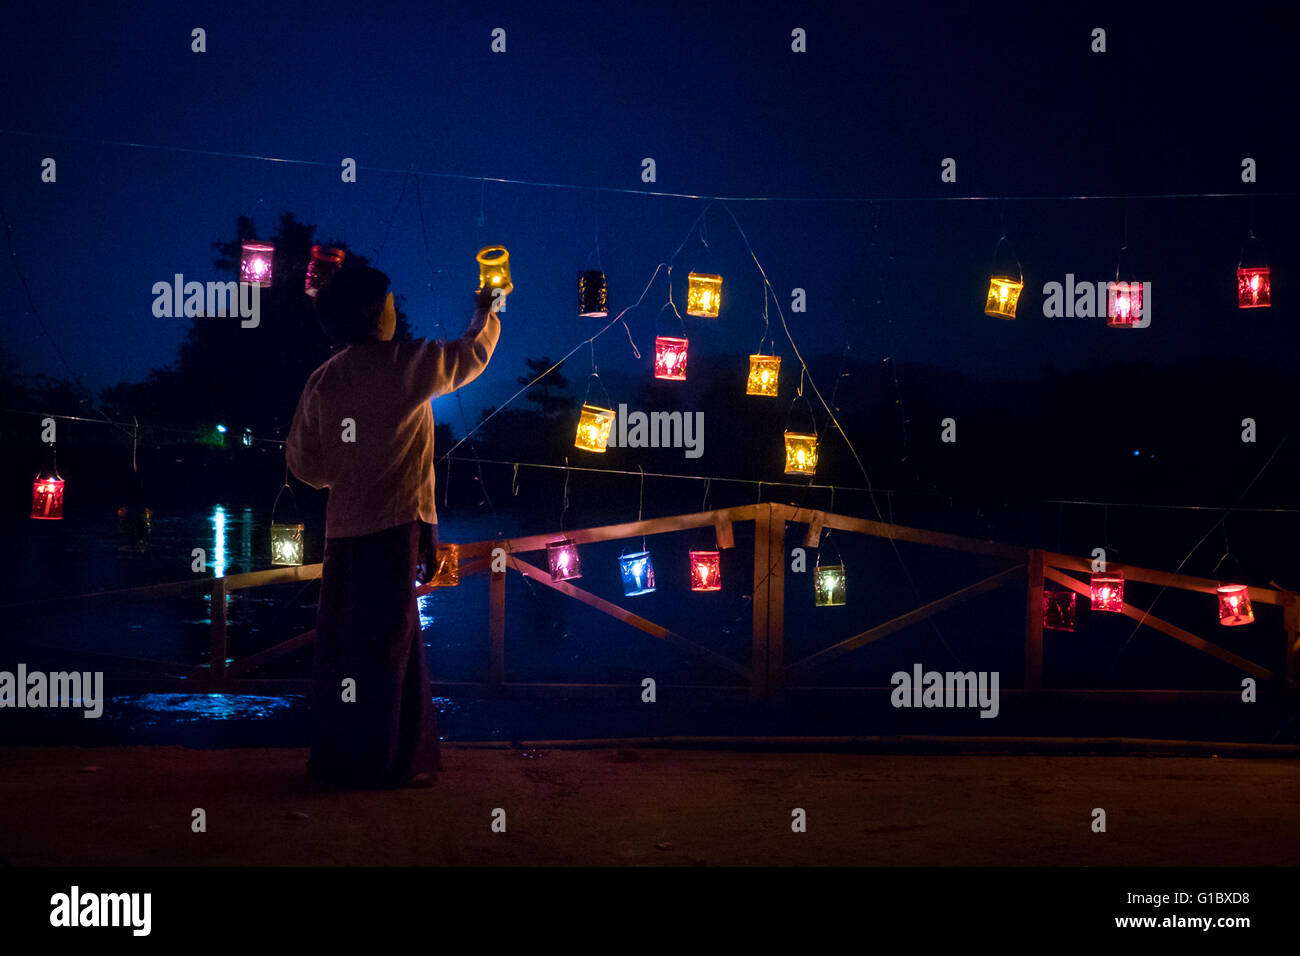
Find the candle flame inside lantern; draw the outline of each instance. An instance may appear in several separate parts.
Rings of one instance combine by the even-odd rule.
[[[781,360],[779,356],[768,356],[760,354],[749,355],[750,368],[745,394],[771,397],[778,395],[779,373]]]
[[[688,348],[688,340],[684,338],[657,336],[655,342],[655,378],[669,380],[686,380],[686,375]]]
[[[1097,573],[1092,575],[1090,581],[1090,597],[1092,610],[1111,612],[1122,612],[1124,603],[1124,578],[1122,572],[1114,572],[1105,574]]]
[[[1108,325],[1112,327],[1132,327],[1142,318],[1143,306],[1143,288],[1141,282],[1110,282],[1108,286]]]
[[[1217,588],[1220,624],[1226,626],[1236,626],[1248,624],[1255,621],[1247,586],[1243,585],[1222,585]]]
[[[1014,319],[1019,296],[1023,287],[1023,282],[1019,279],[1003,275],[991,276],[984,314],[1005,319]]]
[[[720,590],[720,551],[691,551],[689,556],[690,560],[691,590],[696,591],[715,591]]]
[[[816,471],[818,455],[817,450],[818,440],[816,434],[789,432],[784,434],[786,458],[785,473],[813,475]]]
[[[588,404],[584,404],[581,411],[575,442],[575,447],[585,450],[601,453],[605,453],[615,416],[615,411]]]
[[[1253,267],[1251,268],[1239,268],[1237,273],[1239,300],[1239,308],[1260,308],[1271,307],[1270,271],[1268,267]]]
[[[435,557],[436,567],[435,573],[430,583],[436,587],[455,587],[459,585],[459,548],[457,544],[438,544]]]
[[[720,290],[723,279],[720,275],[691,272],[688,277],[687,310],[689,315],[700,317],[713,318],[718,317],[720,306]]]
[[[557,582],[581,577],[581,567],[579,555],[576,546],[571,539],[563,538],[547,545],[548,562],[552,580]]]

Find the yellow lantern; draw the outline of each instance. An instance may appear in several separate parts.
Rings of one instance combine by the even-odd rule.
[[[273,523],[271,529],[272,553],[272,564],[279,566],[297,566],[303,564],[303,524]]]
[[[479,290],[487,287],[502,288],[511,284],[511,279],[508,252],[503,246],[488,246],[480,250],[476,257],[479,267],[480,281]]]
[[[991,277],[985,310],[986,315],[1012,320],[1015,316],[1018,298],[1023,287],[1023,280],[1004,275],[995,275]]]
[[[615,411],[590,404],[583,404],[575,440],[575,447],[604,454],[615,417]]]
[[[718,275],[691,272],[688,277],[687,312],[691,316],[716,318],[719,314],[722,277]]]
[[[786,431],[784,435],[786,459],[785,474],[814,475],[817,464],[817,449],[818,439],[816,434]]]
[[[749,356],[749,373],[746,390],[746,395],[754,395],[774,397],[778,395],[778,383],[781,360],[779,356],[771,355],[754,354]]]

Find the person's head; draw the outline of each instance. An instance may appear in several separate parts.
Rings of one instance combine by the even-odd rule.
[[[317,296],[317,311],[326,334],[336,343],[348,345],[392,340],[396,329],[396,317],[393,296],[389,289],[390,280],[384,272],[368,267],[340,269],[320,290]]]

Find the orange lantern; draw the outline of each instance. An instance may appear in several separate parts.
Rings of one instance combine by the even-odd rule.
[[[1023,280],[1005,275],[995,275],[991,277],[984,311],[986,315],[1010,320],[1014,320],[1019,296],[1023,288]]]
[[[605,452],[616,415],[613,410],[590,404],[585,402],[581,411],[575,439],[575,447],[585,450],[601,453]]]
[[[814,475],[816,470],[818,457],[818,439],[816,434],[787,431],[784,434],[786,463],[784,473],[798,475]]]
[[[1111,612],[1122,612],[1124,604],[1124,577],[1122,572],[1092,574],[1090,582],[1090,592],[1091,606],[1093,610]]]
[[[746,390],[746,395],[753,395],[774,397],[778,395],[778,388],[781,357],[774,355],[769,356],[761,354],[749,355],[749,373]]]
[[[475,257],[479,267],[480,281],[479,290],[489,287],[496,288],[503,288],[511,284],[511,276],[508,251],[502,246],[489,246],[481,249]]]
[[[1226,626],[1237,626],[1254,622],[1254,617],[1247,586],[1243,585],[1222,585],[1217,588],[1220,624]]]

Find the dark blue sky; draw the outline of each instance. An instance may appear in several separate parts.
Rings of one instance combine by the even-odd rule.
[[[430,253],[427,259],[412,185],[383,243],[404,176],[365,169],[419,170],[601,187],[734,196],[867,197],[1289,191],[1297,36],[1290,20],[1227,5],[1202,14],[1184,5],[1147,13],[1092,4],[1052,13],[999,5],[971,12],[938,5],[664,4],[225,4],[88,9],[58,3],[8,12],[0,52],[7,74],[0,192],[37,306],[72,370],[94,387],[137,378],[172,359],[186,320],[153,318],[151,285],[180,271],[189,279],[213,279],[212,240],[230,238],[242,212],[268,233],[284,210],[374,257],[404,295],[417,334],[458,334],[467,314],[477,248],[497,241],[510,247],[515,285],[498,358],[465,402],[474,412],[507,396],[528,355],[561,355],[598,326],[575,315],[574,271],[589,264],[596,221],[615,310],[631,302],[703,208],[703,201],[430,178],[421,181]],[[1144,200],[1127,203],[1134,266],[1153,283],[1153,327],[1142,332],[1108,331],[1100,321],[1041,317],[1041,285],[1071,273],[1095,281],[1112,277],[1126,209],[1123,202],[731,202],[788,310],[790,288],[808,290],[808,313],[788,316],[801,350],[944,364],[989,379],[1133,358],[1165,361],[1246,346],[1260,359],[1294,364],[1295,197],[1256,199],[1253,218],[1275,268],[1275,308],[1237,311],[1232,278],[1250,212],[1246,199]],[[708,214],[708,250],[693,236],[676,259],[675,295],[691,267],[725,275],[725,312],[714,324],[691,321],[692,350],[750,352],[761,333],[761,281],[723,210]],[[66,374],[47,337],[30,318],[12,265],[0,269],[3,342],[26,371]],[[1018,322],[983,317],[981,301],[1002,211],[1028,281]],[[662,279],[628,320],[645,355],[665,293]],[[611,331],[597,343],[601,370],[637,371],[625,336]],[[310,160],[316,167],[100,144],[99,140]],[[347,155],[363,166],[357,184],[341,184],[337,164]],[[1241,157],[1259,160],[1259,184],[1240,183]],[[1092,27],[1108,29],[1108,54],[1088,53]],[[42,157],[58,159],[58,184],[39,182]],[[957,158],[958,183],[939,183],[939,161]],[[808,30],[808,54],[790,53],[791,28]],[[657,159],[658,183],[640,183],[640,160]],[[190,29],[206,28],[208,52],[190,53]],[[507,29],[507,53],[489,52],[491,29]],[[580,380],[589,362],[579,354],[569,376]]]

